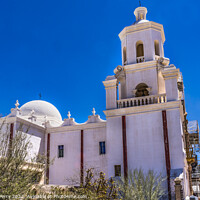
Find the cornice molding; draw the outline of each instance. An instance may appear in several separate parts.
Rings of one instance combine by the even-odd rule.
[[[150,61],[139,63],[133,64],[124,66],[124,69],[125,73],[131,73],[137,71],[141,71],[146,70],[153,69],[157,67],[157,61],[155,60],[151,61]]]
[[[5,123],[17,123],[15,122],[22,123],[24,125],[25,125],[36,128],[42,131],[46,130],[44,129],[46,128],[42,126],[27,120],[19,117],[17,115],[16,117],[12,117],[8,118],[5,117],[0,119],[0,122],[3,122],[5,119]]]
[[[125,108],[121,108],[112,110],[105,110],[104,112],[107,118],[112,117],[120,116],[125,115],[129,115],[138,114],[154,112],[163,110],[180,109],[181,103],[181,101],[171,101],[173,102],[169,102],[156,104],[147,105],[139,106]]]
[[[58,133],[72,131],[83,130],[90,129],[101,128],[106,127],[106,121],[104,122],[96,123],[80,124],[76,125],[68,126],[59,127],[47,128],[47,132],[50,133]]]
[[[162,73],[163,77],[165,80],[170,79],[178,78],[176,79],[178,79],[180,72],[180,70],[178,69],[166,69],[168,70],[163,70]]]
[[[165,42],[165,38],[163,25],[160,24],[155,22],[149,21],[151,22],[147,22],[139,24],[134,24],[130,26],[125,27],[119,34],[120,39],[121,41],[129,34],[133,34],[131,33],[142,31],[151,29],[154,30],[161,32],[162,41],[163,43]]]
[[[103,83],[106,89],[113,89],[111,88],[117,87],[117,79],[113,79],[111,80],[107,80],[103,81]]]

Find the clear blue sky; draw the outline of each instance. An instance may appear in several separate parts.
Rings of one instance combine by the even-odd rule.
[[[99,114],[105,119],[103,112],[105,109],[105,90],[102,82],[108,75],[113,75],[113,70],[117,65],[121,64],[121,54],[120,41],[117,34],[126,26],[132,24],[135,20],[133,13],[134,9],[139,5],[138,1],[128,0],[38,0],[31,1],[23,0],[7,0],[0,2],[0,50],[1,84],[0,113],[4,114],[9,113],[17,98],[21,105],[29,101],[39,99],[39,93],[42,92],[42,99],[47,101],[55,105],[61,113],[62,117],[66,118],[69,109],[77,122],[85,122],[91,113],[94,106]],[[200,1],[194,1],[179,0],[175,1],[165,1],[155,0],[153,1],[142,1],[142,5],[148,8],[147,19],[164,25],[166,40],[164,47],[166,57],[170,58],[172,64],[173,64],[182,71],[185,85],[186,103],[189,120],[196,119],[200,121],[199,111],[200,113],[199,72],[199,50],[200,42],[199,38],[200,26],[200,11],[199,13]]]

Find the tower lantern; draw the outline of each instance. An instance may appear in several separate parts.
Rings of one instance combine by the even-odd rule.
[[[134,14],[136,18],[136,21],[142,20],[146,20],[147,8],[143,7],[139,7],[135,9]]]

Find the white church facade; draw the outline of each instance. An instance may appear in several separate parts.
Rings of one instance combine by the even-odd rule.
[[[119,35],[121,41],[122,65],[117,66],[114,70],[114,75],[107,77],[103,83],[105,87],[106,95],[106,108],[104,112],[106,116],[106,121],[101,119],[93,110],[86,123],[80,124],[76,123],[68,112],[68,118],[63,120],[58,110],[50,103],[40,100],[31,101],[19,107],[18,101],[16,106],[6,118],[7,122],[10,123],[10,134],[14,135],[20,122],[25,127],[29,127],[29,132],[33,146],[30,155],[42,153],[47,154],[47,163],[54,159],[53,163],[46,172],[47,184],[62,185],[66,185],[70,184],[68,181],[71,177],[78,176],[81,183],[83,180],[83,174],[86,168],[94,168],[105,173],[107,177],[123,176],[127,177],[129,170],[133,170],[137,168],[141,168],[145,171],[152,170],[163,175],[166,179],[166,188],[172,195],[174,191],[174,178],[181,177],[184,196],[190,195],[188,166],[186,158],[184,132],[185,109],[183,83],[182,76],[180,70],[170,63],[169,59],[164,57],[164,49],[163,47],[165,40],[164,30],[162,25],[146,19],[147,9],[144,7],[137,7],[134,13],[136,18],[135,23],[124,28]]]

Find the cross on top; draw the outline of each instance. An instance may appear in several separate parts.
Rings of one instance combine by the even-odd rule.
[[[139,0],[139,4],[141,8],[141,1]]]
[[[92,112],[93,114],[93,116],[95,116],[96,112],[94,107]]]
[[[35,112],[33,109],[30,114],[32,115],[30,116],[33,116]]]
[[[17,109],[19,105],[20,105],[18,101],[17,99],[15,105]]]
[[[70,120],[71,115],[69,110],[67,115]]]

